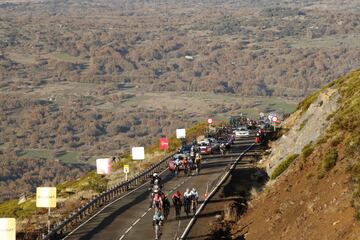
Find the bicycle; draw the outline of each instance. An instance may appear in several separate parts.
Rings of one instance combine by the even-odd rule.
[[[155,212],[155,215],[153,217],[153,223],[155,234],[155,240],[159,240],[161,236],[162,232],[161,231],[161,227],[163,223],[164,218],[160,211],[159,212]]]
[[[155,240],[159,240],[161,235],[161,224],[156,224],[156,222],[154,226],[155,236]]]
[[[200,172],[201,164],[200,163],[196,163],[196,173],[198,176]]]
[[[181,204],[181,199],[175,199],[173,202],[175,210],[176,219],[177,221],[180,217],[181,211],[182,202]]]
[[[188,216],[190,212],[190,206],[191,208],[190,204],[191,205],[190,199],[186,198],[184,200],[184,210],[187,216]]]
[[[170,210],[170,207],[168,206],[164,206],[163,209],[164,219],[167,220]]]
[[[193,199],[191,202],[191,208],[193,212],[194,215],[196,212],[198,203],[196,199]]]

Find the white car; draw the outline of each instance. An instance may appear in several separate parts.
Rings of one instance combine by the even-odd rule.
[[[249,130],[245,127],[240,127],[235,130],[234,131],[235,137],[246,137],[250,135],[250,134]]]

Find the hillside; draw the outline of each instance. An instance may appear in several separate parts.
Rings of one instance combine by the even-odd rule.
[[[166,1],[58,0],[54,1],[4,0],[0,4],[0,202],[16,199],[23,194],[31,195],[36,186],[46,184],[54,185],[83,177],[93,167],[96,158],[123,155],[129,152],[131,147],[156,143],[160,137],[171,135],[176,128],[189,127],[212,116],[216,122],[224,120],[229,116],[246,113],[251,117],[257,117],[260,112],[268,113],[274,111],[286,114],[294,111],[297,102],[309,93],[321,88],[325,84],[360,65],[360,25],[359,2],[355,0],[345,0],[340,3],[334,0],[324,0],[288,1],[284,0],[196,1]]]
[[[360,235],[360,188],[360,157],[359,139],[360,127],[360,71],[355,71],[333,82],[329,85],[300,103],[297,111],[288,119],[287,126],[289,130],[274,144],[271,156],[263,160],[264,165],[274,164],[274,168],[268,171],[272,179],[267,185],[263,192],[256,196],[249,202],[247,211],[236,224],[234,224],[231,230],[235,238],[240,236],[247,240],[256,239],[321,239],[350,239],[357,239]],[[319,114],[315,113],[314,108],[323,113],[326,118],[318,118]],[[298,135],[296,140],[289,139],[296,133]],[[320,126],[324,127],[322,133],[318,135]],[[298,151],[298,145],[302,146],[302,150]],[[328,94],[328,100],[323,99]],[[302,137],[306,132],[307,138]],[[287,151],[280,150],[288,147]],[[304,122],[304,117],[309,120]],[[312,133],[307,129],[313,129]],[[293,146],[289,148],[289,144]]]

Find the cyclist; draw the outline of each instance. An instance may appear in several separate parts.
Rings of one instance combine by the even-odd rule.
[[[157,186],[161,187],[161,177],[157,174],[159,173],[154,173],[152,178],[151,183],[153,185],[159,185]]]
[[[158,185],[154,185],[153,187],[148,190],[151,190],[150,199],[150,209],[153,205],[153,200],[156,193],[160,193],[160,189]]]
[[[183,199],[184,206],[184,210],[187,215],[188,216],[190,212],[191,198],[191,193],[189,189],[186,189],[186,192],[185,190]]]
[[[172,196],[172,201],[175,208],[176,220],[179,219],[181,211],[182,202],[181,198],[181,194],[180,191],[175,192]]]
[[[184,157],[183,162],[182,160],[182,164],[184,168],[184,172],[185,176],[189,176],[188,175],[189,162],[187,157]]]
[[[163,210],[164,218],[166,221],[169,214],[170,210],[170,202],[166,195],[164,193],[162,197],[163,205]]]
[[[224,155],[226,150],[226,147],[224,143],[221,143],[220,148],[221,155]]]
[[[190,193],[191,204],[191,208],[193,211],[194,214],[196,211],[198,201],[199,195],[196,189],[194,187]]]
[[[174,164],[175,162],[175,172],[174,170],[175,176],[179,176],[178,175],[180,169],[180,165],[182,164],[182,162],[178,156],[177,159],[176,157]]]
[[[158,191],[154,193],[152,200],[152,208],[156,209],[154,210],[157,211],[161,211],[163,208],[163,200],[160,192]]]
[[[195,159],[196,171],[198,175],[200,171],[202,157],[201,156],[199,153],[197,153]]]
[[[161,213],[161,211],[158,211],[157,213],[156,211],[153,217],[153,224],[155,231],[155,240],[156,240],[160,239],[161,233],[161,227],[163,223],[164,219],[164,217]]]

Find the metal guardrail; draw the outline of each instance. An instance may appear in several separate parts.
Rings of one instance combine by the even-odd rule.
[[[158,172],[163,169],[167,168],[167,163],[173,154],[166,157],[159,162],[153,165],[141,172],[137,174],[128,180],[115,185],[109,189],[92,198],[89,202],[85,204],[68,215],[64,220],[59,223],[51,225],[51,231],[42,235],[39,239],[45,240],[60,239],[68,232],[73,229],[82,222],[89,217],[97,212],[101,207],[110,202],[116,199],[129,190],[143,183],[156,172]],[[228,172],[230,166],[229,165],[225,168]],[[202,159],[212,158],[207,156]],[[224,155],[220,157],[227,156]],[[218,180],[214,183],[218,182]]]
[[[137,174],[128,180],[120,183],[94,197],[87,203],[82,206],[71,213],[61,222],[57,224],[53,225],[51,231],[41,236],[41,239],[45,240],[60,239],[66,233],[80,223],[85,219],[92,215],[101,207],[119,197],[124,193],[133,188],[146,181],[153,173],[158,172],[162,169],[166,168],[168,160],[171,158],[172,154],[159,162],[153,165],[141,172]]]
[[[190,221],[179,239],[182,240],[186,239],[187,236],[197,217],[205,206],[209,200],[215,193],[228,177],[233,169],[234,169],[240,160],[255,144],[253,143],[243,152],[240,155],[232,164],[227,166],[225,169],[226,173],[225,175],[221,174],[218,178],[213,181],[211,185],[216,185],[215,187],[211,189],[211,191],[200,206],[199,207],[194,215]]]

